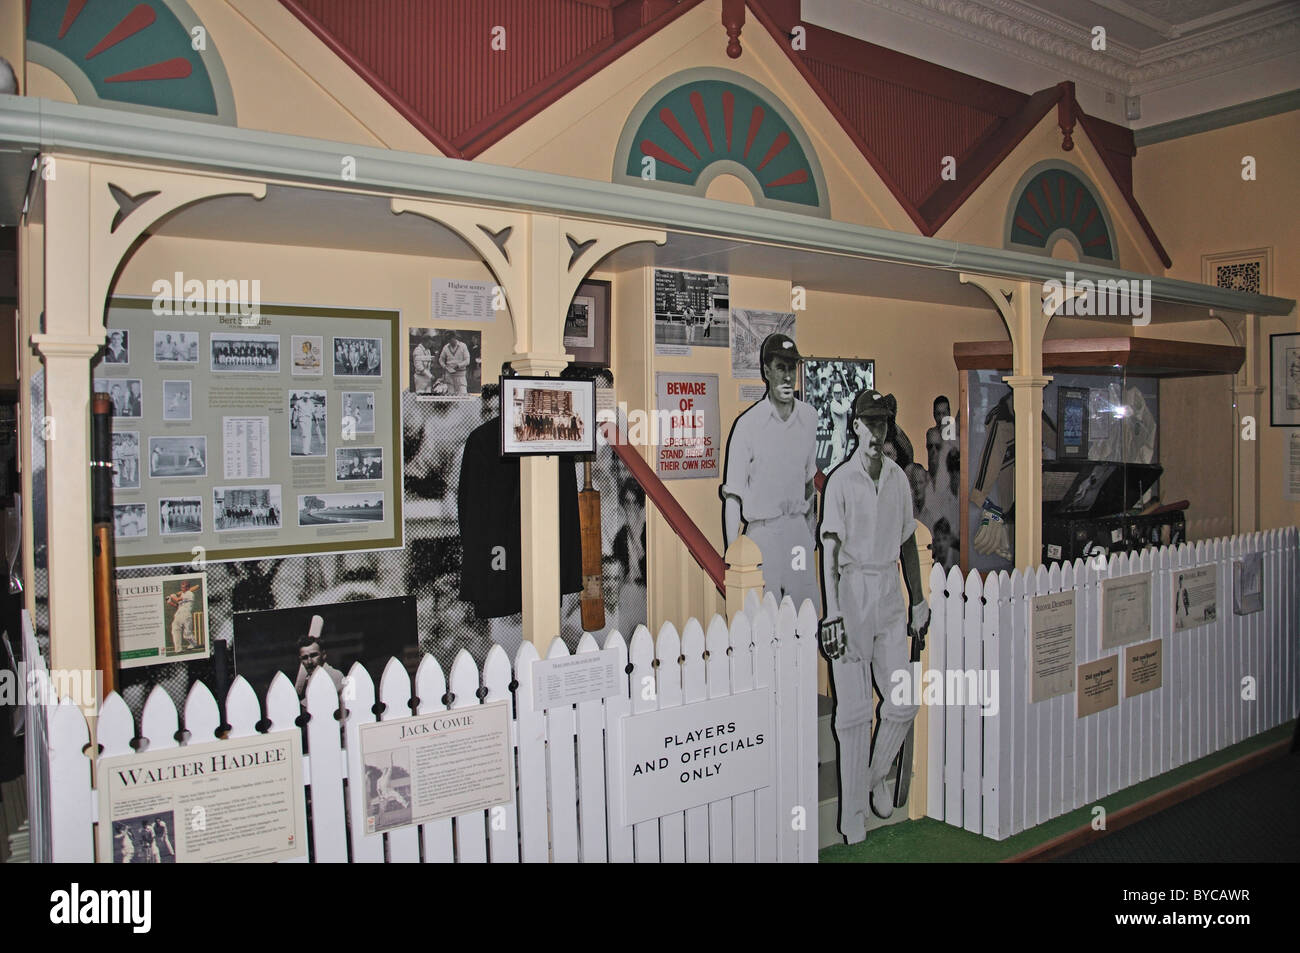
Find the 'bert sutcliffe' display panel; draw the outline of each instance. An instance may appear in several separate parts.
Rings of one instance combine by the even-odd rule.
[[[194,560],[231,560],[392,548],[402,546],[401,433],[396,352],[400,315],[394,311],[263,304],[258,314],[218,313],[215,306],[193,314],[155,314],[152,299],[116,298],[110,304],[107,324],[126,332],[130,341],[161,341],[155,348],[132,347],[113,363],[102,362],[94,370],[97,385],[118,396],[113,428],[122,439],[114,490],[115,512],[122,514],[116,547],[118,567],[158,565]]]

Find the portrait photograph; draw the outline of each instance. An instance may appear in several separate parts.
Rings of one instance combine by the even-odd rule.
[[[199,333],[192,331],[154,331],[154,359],[156,363],[184,363],[197,364],[199,355]]]
[[[187,380],[164,380],[163,385],[163,404],[165,421],[182,421],[187,422],[192,419],[191,398],[191,382]]]
[[[116,539],[125,539],[140,538],[148,536],[147,525],[147,503],[113,504],[113,517],[114,535]]]
[[[502,428],[502,455],[527,455],[595,452],[595,382],[539,377],[503,377],[500,381],[500,401]]]
[[[111,435],[111,447],[113,468],[112,475],[112,484],[115,489],[140,489],[140,446],[139,433],[135,431],[117,431]]]
[[[324,371],[323,354],[323,335],[291,335],[291,353],[292,357],[291,376],[322,376]]]
[[[383,478],[383,449],[378,447],[368,447],[364,448],[339,448],[335,450],[336,479],[341,482],[352,481],[378,480]]]
[[[322,457],[326,455],[327,433],[327,392],[323,390],[289,390],[287,419],[290,439],[290,455],[296,457]]]
[[[370,337],[333,337],[332,342],[334,376],[345,376],[378,377],[383,375],[382,352],[382,339]]]
[[[186,478],[203,477],[207,475],[207,448],[205,435],[186,436],[151,436],[148,443],[149,455],[149,478]]]
[[[481,391],[481,332],[454,329],[412,328],[409,333],[410,357],[410,392],[418,397],[428,399],[465,399],[478,396]]]
[[[113,418],[134,419],[142,417],[143,408],[143,391],[141,378],[114,378],[110,379],[98,378],[94,380],[95,392],[108,393],[111,401]]]
[[[104,352],[103,361],[109,364],[129,364],[129,338],[130,332],[124,329],[116,329],[110,328],[107,332],[107,341]]]
[[[213,332],[210,337],[210,368],[211,372],[236,373],[262,373],[269,374],[280,373],[280,335],[221,332]]]
[[[375,430],[375,393],[371,392],[344,391],[341,395],[341,416],[342,426],[346,427],[348,418],[352,419],[353,431],[357,434],[373,434]]]

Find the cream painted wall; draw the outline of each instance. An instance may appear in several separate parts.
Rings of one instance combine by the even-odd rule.
[[[739,72],[766,86],[793,113],[810,138],[823,167],[834,219],[916,233],[916,226],[764,28],[751,18],[743,35],[744,54],[735,61],[725,55],[726,37],[720,26],[721,0],[709,0],[683,15],[635,49],[486,150],[478,159],[491,163],[557,173],[609,182],[619,137],[637,101],[660,80],[687,69],[710,67]]]
[[[1300,112],[1292,112],[1147,146],[1138,151],[1134,168],[1136,192],[1174,261],[1170,276],[1200,282],[1202,274],[1201,255],[1271,246],[1274,272],[1269,293],[1290,298],[1300,297],[1300,272],[1294,265],[1300,255],[1300,192],[1295,183],[1295,143],[1300,140]],[[1268,426],[1268,394],[1264,395],[1258,429],[1260,460],[1260,528],[1270,528],[1300,524],[1300,503],[1284,501],[1282,489],[1288,429]],[[1294,310],[1287,316],[1260,319],[1260,384],[1268,385],[1268,335],[1300,332],[1300,323]],[[1257,180],[1242,180],[1242,157],[1255,156]]]
[[[34,62],[26,62],[27,81],[23,89],[24,95],[68,103],[76,103],[76,97],[67,83],[52,71]]]
[[[507,312],[502,312],[492,325],[431,320],[431,282],[434,277],[491,281],[490,271],[481,262],[331,249],[153,236],[141,245],[120,275],[115,290],[118,294],[152,295],[152,282],[180,270],[189,278],[260,279],[263,304],[282,303],[342,307],[364,307],[401,310],[403,335],[397,343],[403,387],[410,376],[405,330],[411,327],[453,327],[481,331],[484,378],[495,379],[500,365],[513,352],[513,336]]]
[[[1023,175],[1036,163],[1051,159],[1077,166],[1100,192],[1116,232],[1118,268],[1162,276],[1164,268],[1136,218],[1082,127],[1076,125],[1073,135],[1075,146],[1071,152],[1063,151],[1055,110],[1051,110],[939,230],[936,237],[967,243],[1001,248],[1005,246],[1003,231],[1013,191]],[[1144,211],[1153,222],[1158,236],[1165,242],[1165,236],[1144,203]],[[963,175],[960,166],[956,174]]]

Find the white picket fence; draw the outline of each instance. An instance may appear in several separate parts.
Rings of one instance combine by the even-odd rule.
[[[931,572],[930,670],[995,670],[999,673],[997,715],[984,717],[978,704],[937,709],[930,714],[927,815],[998,841],[1296,718],[1300,700],[1300,559],[1297,530],[1290,528],[1114,556],[1101,568],[1084,562],[989,575]],[[1118,705],[1078,719],[1074,692],[1036,703],[1030,701],[1029,668],[1031,600],[1036,596],[1073,590],[1076,594],[1076,663],[1083,664],[1124,650],[1100,648],[1101,579],[1152,571],[1152,638],[1163,638],[1163,687],[1125,699],[1121,664]],[[1188,568],[1217,565],[1217,618],[1211,623],[1174,633],[1172,611],[1176,574]],[[1264,554],[1264,611],[1241,616],[1233,613],[1233,561],[1251,553]],[[1254,698],[1242,686],[1246,678],[1254,679]]]
[[[315,862],[546,862],[817,861],[816,613],[809,602],[797,614],[788,597],[779,607],[770,593],[761,604],[753,594],[729,626],[716,615],[706,630],[692,618],[679,635],[672,623],[663,624],[656,639],[639,626],[629,644],[615,631],[603,646],[618,651],[628,672],[623,693],[613,698],[534,711],[531,663],[538,658],[532,643],[523,643],[512,666],[503,648],[493,645],[481,671],[463,649],[446,677],[435,658],[425,655],[412,680],[397,659],[390,660],[379,681],[382,719],[416,715],[512,699],[511,733],[516,797],[501,826],[483,811],[378,835],[364,835],[364,783],[345,784],[361,777],[359,729],[376,720],[374,683],[359,664],[349,672],[354,693],[341,729],[335,715],[340,699],[328,676],[314,675],[302,707],[292,683],[281,673],[267,692],[265,710],[246,681],[237,677],[226,698],[230,740],[252,736],[264,715],[271,731],[291,729],[305,707],[309,715],[304,775],[309,797],[310,859]],[[773,695],[775,741],[770,784],[754,791],[629,826],[621,824],[622,779],[626,776],[620,721],[626,716],[755,691]],[[93,861],[97,797],[92,785],[88,724],[79,708],[67,701],[37,713],[46,722],[29,735],[30,804],[46,806],[47,817],[33,824],[34,860]],[[104,757],[132,754],[131,740],[143,737],[149,751],[217,741],[218,707],[210,690],[197,683],[188,694],[181,719],[168,695],[156,687],[146,701],[138,731],[124,700],[112,693],[100,708],[97,740]],[[584,634],[578,653],[598,651],[595,639]],[[564,643],[554,640],[548,658],[569,655]],[[41,658],[31,640],[27,658]]]

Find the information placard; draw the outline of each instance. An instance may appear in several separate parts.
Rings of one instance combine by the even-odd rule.
[[[1030,658],[1029,662],[1031,702],[1039,702],[1073,691],[1075,687],[1076,631],[1075,626],[1075,593],[1067,592],[1035,597],[1032,602]]]
[[[1152,573],[1147,572],[1103,580],[1101,587],[1102,599],[1101,649],[1110,649],[1142,639],[1149,639],[1151,634],[1152,588]]]
[[[534,682],[534,710],[540,711],[557,706],[599,700],[624,692],[626,676],[619,664],[620,652],[614,648],[551,659],[539,659],[532,662],[532,675]]]
[[[773,695],[771,690],[757,690],[675,708],[626,716],[622,720],[624,748],[624,790],[623,823],[629,825],[768,786],[772,778],[772,741]]]
[[[1183,569],[1174,571],[1174,585],[1173,628],[1175,632],[1182,631],[1215,621],[1217,614],[1217,565]]]
[[[1110,655],[1092,662],[1085,663],[1078,666],[1077,678],[1078,690],[1076,695],[1077,703],[1077,717],[1082,718],[1118,705],[1118,675],[1119,655]]]
[[[100,862],[131,863],[143,860],[162,863],[280,861],[305,857],[307,849],[306,822],[300,731],[295,729],[237,740],[216,742],[101,759],[97,765],[99,801],[98,845]]]
[[[1161,688],[1163,668],[1162,639],[1158,638],[1148,642],[1127,647],[1124,652],[1125,656],[1125,697],[1132,697],[1139,694]]]
[[[715,478],[720,477],[721,429],[719,406],[719,376],[715,374],[693,374],[656,372],[658,430],[657,471],[662,479]]]
[[[509,703],[504,701],[360,726],[359,732],[364,776],[365,832],[371,834],[488,809],[513,801],[510,769],[512,757],[509,740]]]
[[[401,547],[401,425],[395,344],[400,315],[394,311],[266,305],[254,314],[220,313],[208,302],[187,302],[185,313],[155,312],[153,299],[114,298],[108,309],[108,326],[125,331],[132,342],[155,341],[155,347],[133,345],[116,362],[101,362],[94,370],[96,384],[113,398],[116,563],[121,567],[257,558]]]

